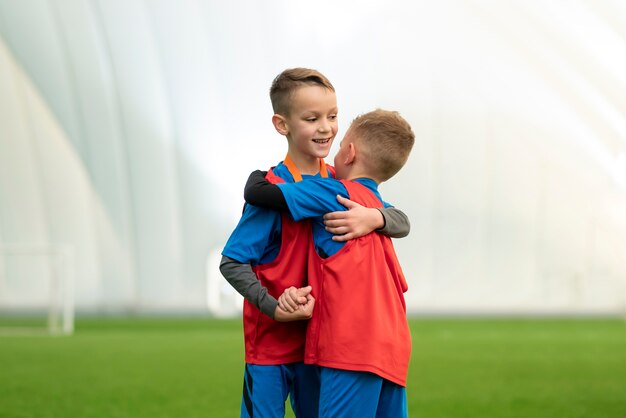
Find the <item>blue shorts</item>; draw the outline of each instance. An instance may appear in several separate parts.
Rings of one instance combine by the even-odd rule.
[[[408,418],[408,413],[405,387],[396,384],[372,373],[341,370],[324,367],[320,367],[320,373],[321,385],[319,411],[319,418]]]
[[[319,374],[319,367],[312,365],[306,365],[300,362],[281,365],[259,365],[245,364],[244,379],[241,413],[241,418],[284,418],[285,412],[285,404],[288,394],[291,401],[292,408],[297,418],[318,418],[319,392],[320,387]]]

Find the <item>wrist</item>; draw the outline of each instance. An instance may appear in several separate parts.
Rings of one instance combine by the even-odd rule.
[[[385,228],[386,224],[386,220],[383,213],[380,209],[376,208],[374,208],[376,212],[377,218],[377,223],[375,227],[375,231],[379,231]]]
[[[273,319],[278,322],[286,322],[287,320],[287,313],[283,310],[277,305],[274,311]]]

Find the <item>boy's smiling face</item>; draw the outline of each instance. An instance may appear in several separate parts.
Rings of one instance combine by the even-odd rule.
[[[286,132],[289,142],[290,153],[294,153],[301,157],[308,158],[324,158],[328,155],[338,129],[336,93],[321,86],[314,85],[312,86],[304,86],[295,91],[291,100],[291,110],[289,115],[284,117]]]

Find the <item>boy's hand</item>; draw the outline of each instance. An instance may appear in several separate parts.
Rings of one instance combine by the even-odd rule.
[[[337,195],[337,201],[349,210],[328,213],[324,215],[324,221],[327,231],[335,234],[332,239],[335,241],[346,241],[360,237],[385,226],[383,214],[377,208],[368,208],[341,196]]]
[[[306,297],[310,295],[312,288],[311,286],[307,286],[302,288],[296,288],[292,286],[286,289],[283,293],[278,299],[278,305],[282,310],[287,312],[292,313],[298,310],[301,305],[306,304],[308,300]]]
[[[281,322],[287,322],[301,320],[307,320],[311,318],[313,313],[315,303],[315,299],[312,295],[308,294],[306,297],[306,301],[304,304],[300,304],[296,310],[291,313],[284,310],[277,306],[275,312],[274,316],[274,320]]]

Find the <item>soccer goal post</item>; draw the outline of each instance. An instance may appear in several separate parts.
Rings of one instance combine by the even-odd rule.
[[[74,330],[74,255],[71,246],[55,244],[0,244],[0,330],[5,333],[15,333],[44,331],[53,334],[71,335]]]

